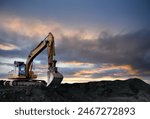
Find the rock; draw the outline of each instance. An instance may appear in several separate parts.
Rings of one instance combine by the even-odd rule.
[[[47,102],[48,101],[52,102],[65,101],[69,101],[73,102],[78,101],[92,101],[90,102],[99,101],[105,101],[118,102],[116,101],[122,102],[126,101],[127,102],[136,101],[141,102],[150,101],[150,85],[141,80],[141,79],[134,78],[132,79],[125,80],[123,81],[119,80],[111,81],[107,81],[91,82],[85,83],[65,84],[61,84],[60,87],[56,88],[46,87],[8,87],[0,86],[0,101],[11,101],[15,102],[20,101],[26,102],[25,101],[31,102],[34,101],[38,102],[39,101]]]

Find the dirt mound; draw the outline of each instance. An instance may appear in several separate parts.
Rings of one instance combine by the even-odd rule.
[[[95,82],[83,83],[67,84],[63,84],[58,88],[54,88],[48,87],[50,88],[42,87],[6,87],[2,86],[0,81],[0,101],[37,101],[47,101],[45,102],[52,101],[64,101],[68,102],[68,101],[72,102],[79,101],[119,101],[150,101],[150,85],[139,79],[135,78],[134,79],[130,79],[123,81],[118,80],[114,81],[103,81]]]

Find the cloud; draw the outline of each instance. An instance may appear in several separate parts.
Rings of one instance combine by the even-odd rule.
[[[54,21],[49,19],[50,20],[43,20],[31,18],[26,18],[14,16],[8,17],[10,16],[4,16],[0,21],[0,26],[7,31],[18,34],[19,35],[23,36],[28,37],[28,38],[33,40],[33,38],[38,38],[39,42],[42,39],[47,36],[48,32],[52,32],[56,38],[57,39],[61,39],[62,36],[71,37],[76,37],[74,36],[84,39],[89,39],[89,40],[97,37],[98,33],[99,32],[93,31],[92,30],[94,29],[86,29],[85,27],[83,30],[81,26],[77,28],[70,27],[62,23]]]
[[[5,51],[17,49],[19,50],[20,49],[16,46],[12,44],[6,43],[0,43],[0,50],[7,50]]]
[[[109,76],[113,78],[128,77],[135,76],[139,74],[134,70],[132,68],[130,65],[124,65],[120,66],[109,64],[104,64],[98,67],[94,67],[93,69],[88,69],[80,70],[80,71],[75,73],[74,76],[79,77],[91,77],[91,79],[94,78],[100,78],[104,77]]]
[[[13,69],[12,66],[11,66],[7,64],[1,64],[0,67],[1,71],[0,74],[4,74],[3,75],[5,74],[6,75],[9,71]]]
[[[15,56],[14,55],[18,52],[18,56],[19,58],[21,53],[22,55],[23,53],[26,57],[28,54],[34,47],[38,45],[41,40],[42,40],[47,36],[48,32],[52,32],[54,35],[56,42],[56,48],[62,41],[63,37],[68,37],[66,38],[72,39],[72,37],[76,37],[77,39],[90,40],[94,38],[98,37],[98,34],[93,31],[89,30],[82,30],[82,29],[66,27],[64,24],[53,21],[52,20],[42,21],[40,19],[26,18],[14,16],[5,16],[1,15],[3,16],[0,21],[0,49],[1,55]],[[8,54],[7,52],[6,54],[4,50],[9,50]],[[21,56],[24,57],[23,55]]]
[[[43,21],[39,20],[15,17],[11,19],[7,17],[0,20],[0,57],[2,60],[0,62],[3,67],[12,66],[10,62],[6,66],[7,60],[11,58],[12,64],[14,59],[20,61],[20,58],[25,61],[30,51],[44,38],[50,30],[53,34],[54,33],[56,45],[56,58],[58,61],[57,67],[58,65],[60,72],[62,72],[67,80],[74,77],[74,78],[84,80],[82,79],[87,78],[85,80],[93,80],[108,78],[112,78],[136,76],[150,76],[150,46],[149,48],[150,40],[150,30],[147,29],[139,30],[135,32],[125,33],[114,35],[108,33],[107,31],[101,32],[100,28],[99,33],[85,28],[83,29],[77,28],[67,27],[63,24],[51,21]],[[47,67],[47,57],[46,50],[39,55],[36,59],[39,63],[36,68],[40,76],[44,77],[46,75]],[[6,72],[9,67],[4,71]]]
[[[30,20],[23,18],[15,17],[13,18],[5,18],[5,21],[1,21],[3,22],[3,26],[2,24],[3,28],[4,28],[9,31],[12,32],[16,33],[23,36],[29,37],[31,39],[36,37],[41,38],[42,36],[46,36],[46,35],[49,31],[53,31],[57,29],[59,26],[59,24],[53,22],[48,24],[49,23],[45,24],[47,23],[42,23],[41,21],[36,19]]]
[[[150,46],[149,48],[150,40],[150,30],[146,29],[145,30],[141,30],[131,33],[123,34],[119,34],[114,36],[110,35],[100,35],[99,38],[91,40],[92,41],[86,41],[75,37],[71,39],[71,40],[66,37],[63,38],[63,42],[59,45],[58,49],[58,53],[62,59],[66,61],[70,61],[74,60],[76,61],[87,62],[95,64],[105,63],[108,64],[112,64],[115,66],[128,66],[128,69],[132,70],[132,72],[137,72],[142,75],[146,72],[150,70],[150,64],[149,60],[150,56]]]

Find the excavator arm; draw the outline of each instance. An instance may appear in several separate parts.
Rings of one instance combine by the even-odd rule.
[[[40,54],[46,47],[47,49],[48,62],[48,66],[47,77],[48,77],[47,86],[51,85],[53,87],[58,87],[61,83],[62,79],[63,81],[63,76],[62,74],[58,72],[56,65],[56,62],[58,61],[54,60],[53,59],[54,55],[55,57],[55,52],[54,37],[52,34],[53,33],[49,33],[48,35],[36,48],[32,50],[28,56],[26,63],[26,76],[27,78],[31,78],[32,72],[30,76],[31,67],[31,64],[36,56]]]
[[[52,68],[53,62],[53,57],[55,54],[54,38],[55,37],[51,34],[53,33],[49,33],[47,37],[42,41],[41,42],[40,44],[31,51],[27,58],[26,65],[26,77],[29,78],[30,78],[31,63],[32,63],[36,56],[37,56],[46,48],[47,48],[48,62],[48,68],[49,70],[51,66]]]

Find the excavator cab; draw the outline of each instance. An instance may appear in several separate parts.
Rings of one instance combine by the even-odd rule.
[[[8,74],[8,79],[21,79],[19,78],[25,79],[26,77],[26,69],[25,71],[26,64],[25,66],[24,62],[14,61],[14,70],[11,70]]]
[[[14,61],[15,70],[17,67],[18,69],[18,76],[25,76],[26,72],[25,70],[26,64],[25,66],[24,62],[22,62]]]
[[[36,73],[35,75],[34,72],[32,70],[32,66],[29,72],[29,76],[27,79],[26,74],[26,64],[23,62],[18,61],[14,61],[14,70],[10,71],[8,75],[8,79],[26,79],[24,80],[36,79],[37,77]]]

